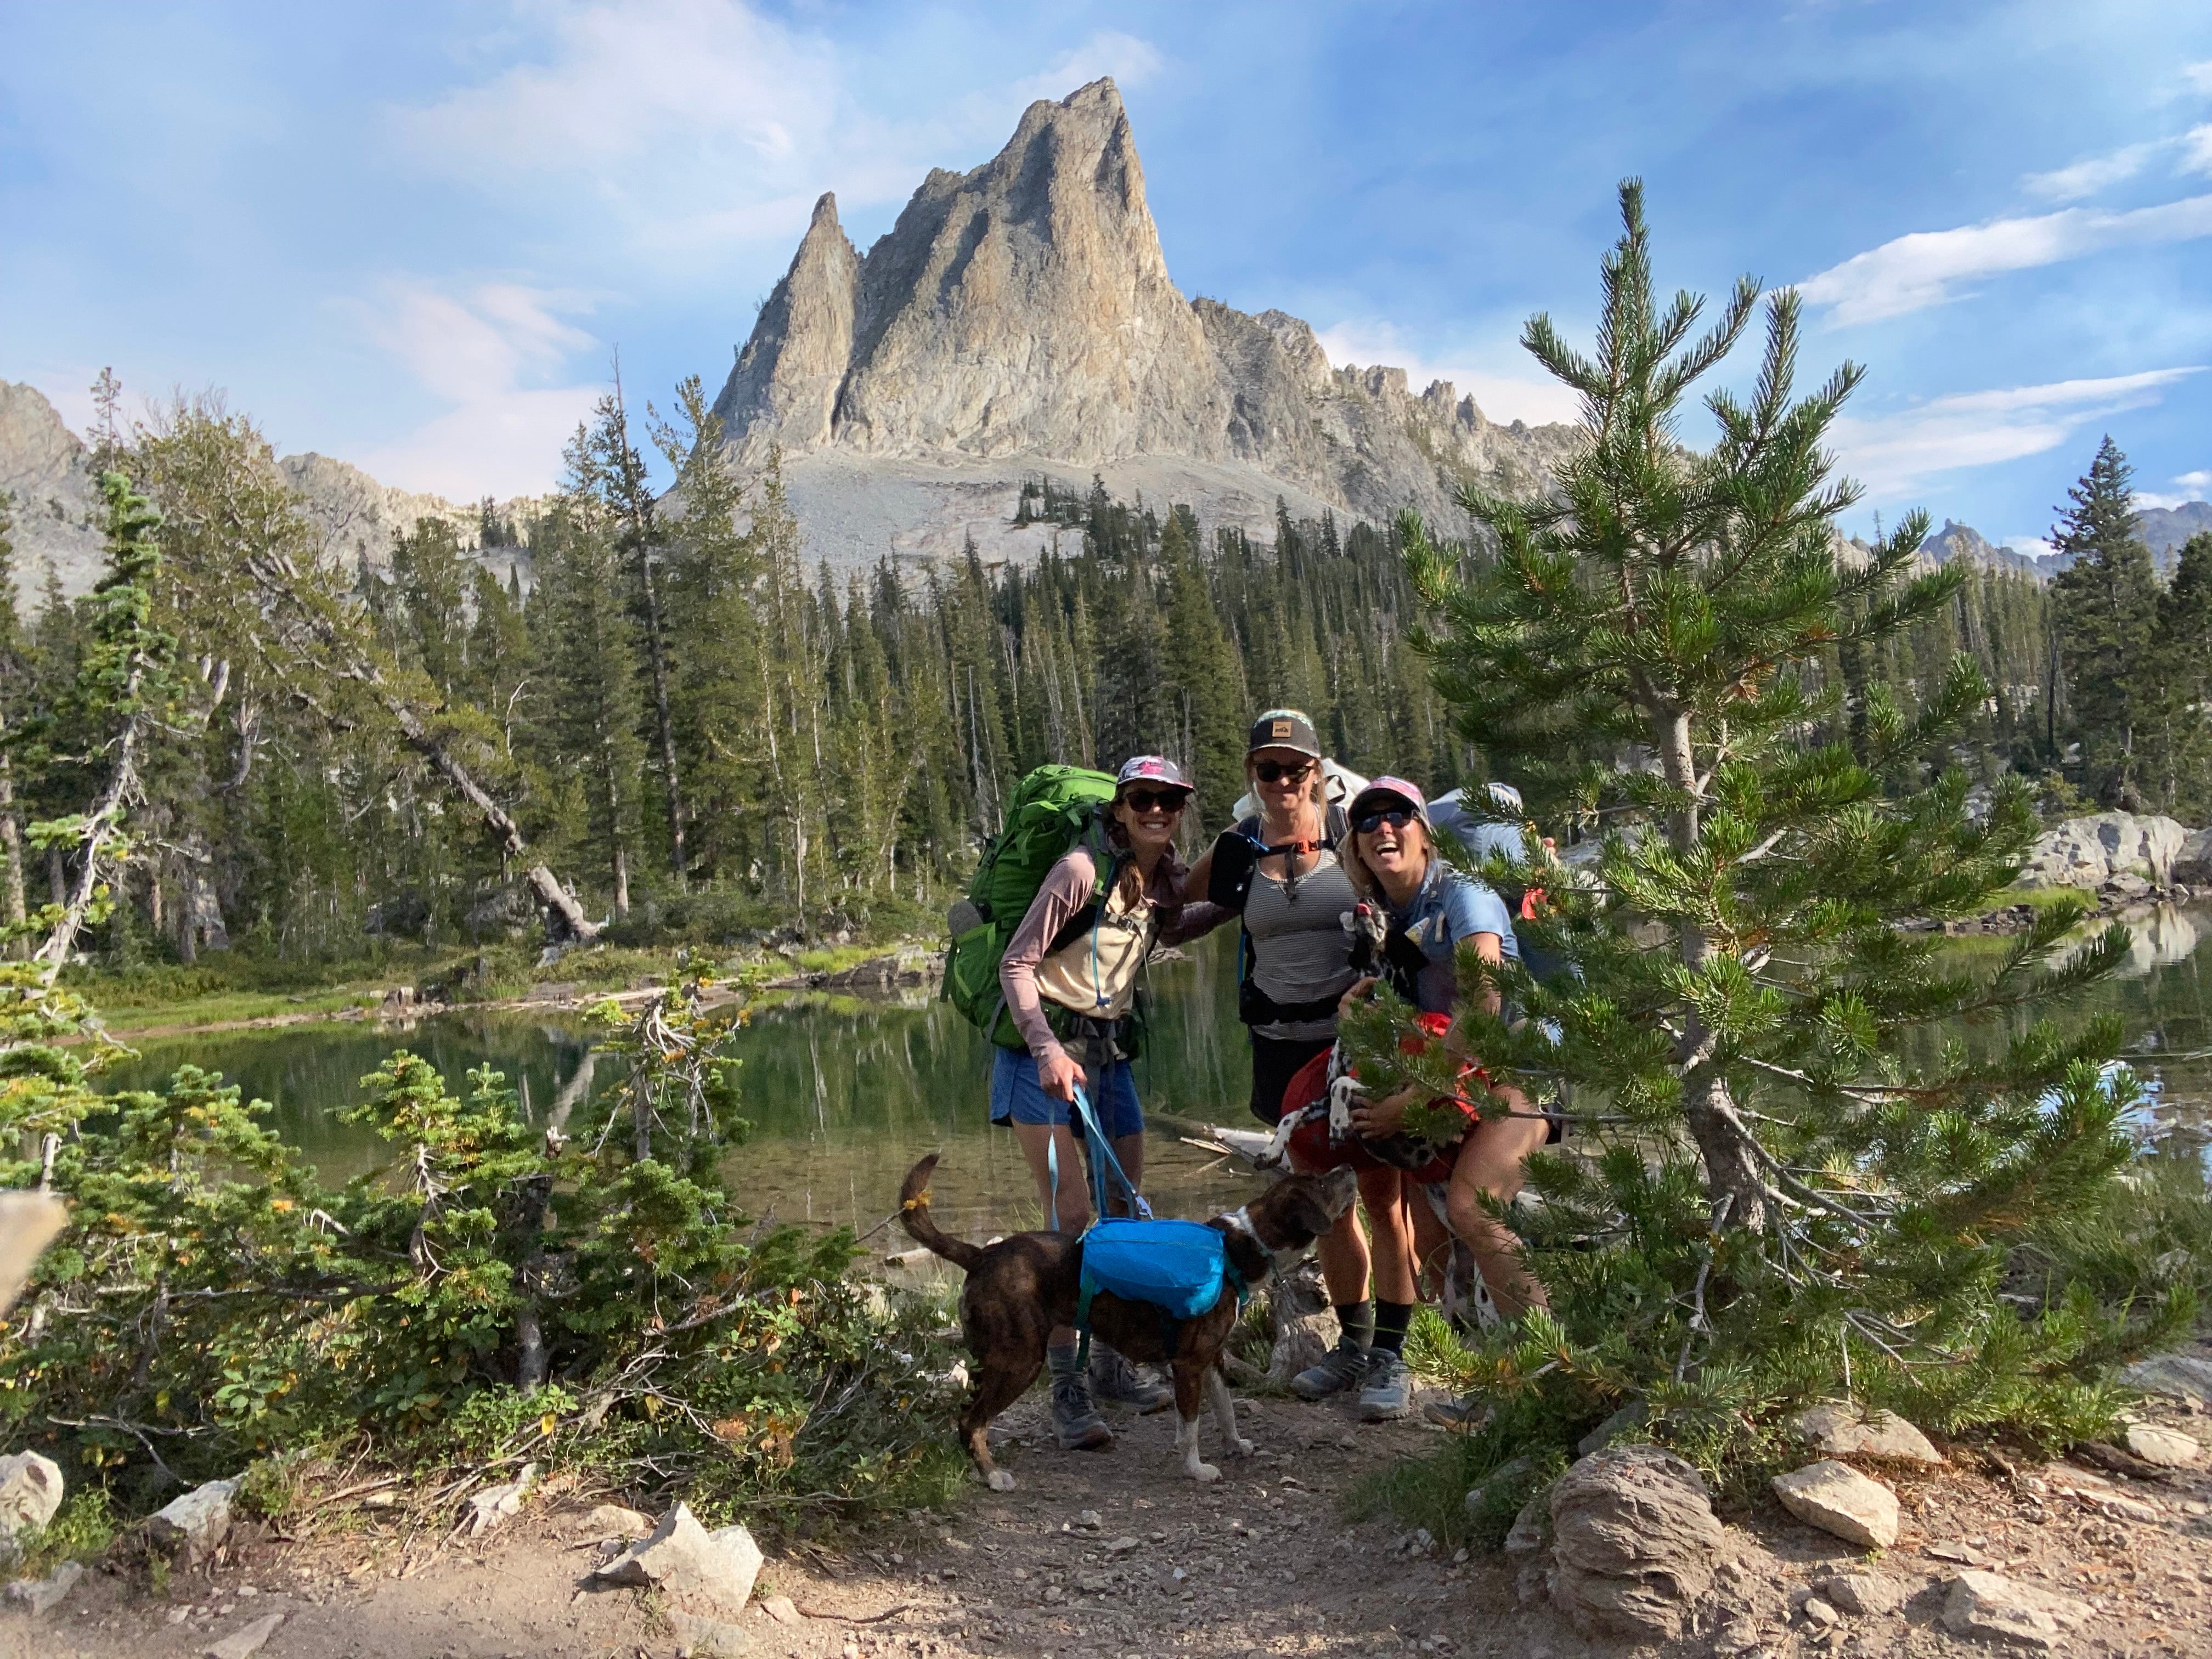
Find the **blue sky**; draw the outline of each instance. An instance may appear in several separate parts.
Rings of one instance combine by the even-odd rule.
[[[687,372],[718,386],[823,188],[865,247],[933,166],[968,169],[996,152],[1026,103],[1111,72],[1128,104],[1171,271],[1187,292],[1307,317],[1340,361],[1389,362],[1454,380],[1496,417],[1550,418],[1566,407],[1514,344],[1522,319],[1540,307],[1586,334],[1620,176],[1646,179],[1662,282],[1717,291],[1741,270],[1807,293],[1808,376],[1849,356],[1873,371],[1838,437],[1870,494],[1852,527],[1919,504],[2003,539],[2034,538],[2108,429],[2155,501],[2212,491],[2212,9],[2166,3],[1213,4],[555,3],[68,5],[0,0],[0,377],[31,380],[82,424],[94,374],[112,363],[135,395],[220,386],[285,450],[320,449],[403,485],[461,496],[542,489],[619,346],[626,385],[659,399]]]

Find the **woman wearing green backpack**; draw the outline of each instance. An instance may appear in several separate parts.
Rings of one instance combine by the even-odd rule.
[[[1026,1047],[996,1048],[991,1083],[991,1119],[1012,1127],[1048,1212],[1060,1230],[1079,1231],[1091,1221],[1079,1131],[1072,1118],[1079,1087],[1131,1182],[1142,1186],[1144,1123],[1133,1077],[1130,1024],[1139,974],[1155,944],[1179,935],[1186,872],[1172,845],[1194,788],[1180,766],[1161,756],[1140,756],[1126,762],[1116,776],[1114,797],[1099,810],[1103,840],[1088,836],[1050,867],[1000,958],[998,976],[1006,1011]],[[1091,1449],[1111,1444],[1112,1432],[1094,1407],[1091,1393],[1153,1411],[1170,1402],[1171,1389],[1139,1374],[1121,1355],[1094,1340],[1088,1378],[1079,1370],[1077,1334],[1060,1327],[1049,1338],[1053,1427],[1062,1448]],[[1102,847],[1110,867],[1102,872],[1094,841]]]

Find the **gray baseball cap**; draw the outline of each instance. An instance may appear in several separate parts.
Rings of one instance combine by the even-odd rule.
[[[1248,738],[1248,754],[1267,748],[1285,748],[1317,759],[1324,753],[1311,717],[1294,708],[1278,708],[1264,712],[1252,723]]]

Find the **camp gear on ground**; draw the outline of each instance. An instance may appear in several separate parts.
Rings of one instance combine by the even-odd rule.
[[[1265,711],[1252,724],[1248,737],[1247,754],[1267,748],[1288,748],[1319,760],[1324,753],[1310,716],[1297,709],[1279,708]]]
[[[1094,899],[1103,896],[1116,872],[1099,810],[1116,792],[1117,780],[1101,772],[1049,764],[1030,772],[1018,784],[1001,830],[988,843],[967,893],[947,914],[951,936],[941,994],[1001,1047],[1025,1046],[1006,1011],[999,977],[1000,963],[1047,875],[1066,854],[1079,844],[1091,847],[1097,866]]]

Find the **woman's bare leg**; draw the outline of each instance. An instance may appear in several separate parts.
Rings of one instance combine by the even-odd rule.
[[[1057,1162],[1057,1212],[1059,1231],[1078,1235],[1090,1224],[1091,1213],[1084,1164],[1075,1133],[1067,1124],[1049,1125],[1018,1122],[1012,1125],[1032,1174],[1048,1226],[1054,1213],[1054,1186],[1051,1164]],[[1054,1345],[1072,1345],[1078,1340],[1072,1327],[1055,1327],[1048,1340]]]
[[[1484,1207],[1484,1194],[1498,1202],[1510,1201],[1525,1182],[1527,1158],[1545,1144],[1548,1125],[1540,1118],[1500,1115],[1487,1118],[1467,1134],[1449,1181],[1447,1200],[1448,1220],[1453,1231],[1470,1246],[1498,1312],[1509,1320],[1533,1306],[1548,1305],[1542,1287],[1526,1270],[1518,1238]]]
[[[1412,1227],[1401,1173],[1394,1168],[1360,1171],[1359,1188],[1362,1204],[1368,1214],[1371,1241],[1371,1273],[1374,1297],[1379,1302],[1408,1304],[1418,1300]]]

